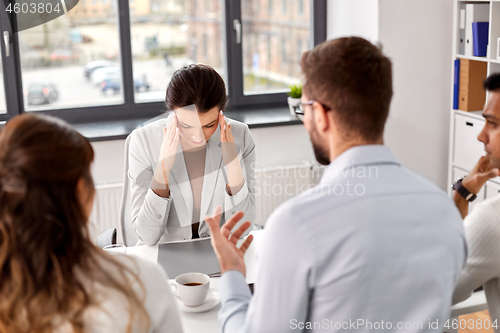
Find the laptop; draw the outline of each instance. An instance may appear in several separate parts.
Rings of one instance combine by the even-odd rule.
[[[220,272],[220,267],[209,237],[200,239],[196,239],[178,242],[174,242],[159,244],[158,258],[158,262],[164,269],[166,271],[169,278],[173,279],[181,274],[192,272],[197,272],[204,273],[208,275],[214,274]]]

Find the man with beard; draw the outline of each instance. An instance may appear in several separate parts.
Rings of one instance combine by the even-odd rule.
[[[365,332],[383,331],[402,332],[440,332],[449,313],[454,284],[465,261],[466,246],[460,216],[451,199],[436,186],[402,167],[388,147],[383,145],[383,134],[392,96],[392,66],[390,60],[376,47],[364,39],[352,37],[328,41],[303,54],[301,65],[304,77],[303,97],[295,112],[302,115],[318,161],[328,165],[319,185],[284,203],[268,219],[263,240],[258,250],[257,275],[253,297],[246,284],[243,255],[251,242],[251,236],[238,248],[235,243],[250,223],[246,222],[230,237],[230,230],[243,216],[243,212],[237,213],[219,230],[220,206],[216,210],[214,216],[206,218],[212,237],[212,242],[220,263],[222,276],[219,282],[222,302],[219,318],[222,332],[278,333],[304,331],[344,332],[348,331]]]
[[[468,242],[469,255],[466,264],[457,284],[453,297],[453,302],[457,303],[469,297],[474,290],[483,285],[486,295],[491,319],[493,324],[497,320],[495,332],[500,332],[500,238],[500,196],[489,199],[477,205],[468,216],[468,204],[475,199],[475,196],[485,184],[487,180],[500,175],[500,73],[496,73],[487,78],[484,82],[484,87],[489,93],[483,114],[485,125],[477,139],[484,144],[486,155],[481,158],[469,174],[463,180],[459,180],[452,186],[455,190],[454,200],[462,215],[465,232]]]

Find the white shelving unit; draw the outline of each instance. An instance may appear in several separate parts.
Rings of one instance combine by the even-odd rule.
[[[466,1],[458,0],[454,0],[453,44],[451,65],[452,69],[452,83],[454,80],[454,60],[461,58],[485,62],[487,62],[487,75],[498,72],[500,72],[500,59],[497,59],[497,42],[500,37],[500,0],[483,1],[479,0],[470,0]],[[468,173],[478,160],[480,156],[484,155],[484,145],[476,139],[485,123],[481,110],[469,112],[453,109],[453,84],[451,90],[451,102],[449,159],[448,182],[450,185],[457,179],[463,177]],[[477,3],[489,4],[489,51],[487,57],[482,57],[466,56],[459,53],[459,37],[460,9],[462,4],[479,4]],[[495,196],[500,192],[500,177],[497,177],[486,184],[471,207],[487,198]],[[452,191],[449,187],[449,194],[452,195]]]

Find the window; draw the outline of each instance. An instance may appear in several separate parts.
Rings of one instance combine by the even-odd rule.
[[[154,13],[150,12],[150,0],[136,0],[134,6],[135,12],[130,11],[132,56],[133,62],[134,88],[134,95],[135,103],[160,102],[164,100],[166,87],[173,72],[182,66],[193,63],[202,63],[210,65],[216,69],[224,76],[222,58],[223,51],[222,40],[222,10],[221,1],[204,2],[205,10],[198,10],[188,1],[155,1],[156,6]]]
[[[30,111],[116,104],[123,104],[123,95],[120,91],[112,96],[105,96],[101,90],[100,82],[96,81],[93,76],[86,72],[86,65],[102,61],[111,66],[109,73],[121,78],[120,63],[120,51],[116,11],[110,8],[105,14],[94,9],[91,16],[85,18],[76,11],[72,11],[49,22],[18,33],[21,65],[21,74],[24,97],[24,110]],[[92,74],[97,75],[97,71]]]
[[[302,40],[300,39],[297,40],[296,49],[296,58],[295,63],[298,64],[300,63],[301,57],[303,52],[302,47]]]
[[[287,61],[287,50],[286,48],[287,42],[285,38],[281,38],[281,52],[282,66],[283,66],[282,68],[286,65]]]
[[[305,14],[304,13],[304,1],[302,0],[297,0],[298,4],[298,11],[299,15]]]
[[[263,0],[253,0],[253,11],[255,15],[256,13],[256,15],[260,13],[260,9],[261,1]]]
[[[0,114],[5,114],[7,110],[5,98],[4,80],[3,74],[3,70],[4,69],[0,68]]]
[[[206,60],[208,57],[208,56],[207,33],[203,33],[203,55]]]
[[[5,31],[10,32],[9,57],[3,44],[1,48],[2,64],[0,71],[0,122],[20,113],[43,111],[73,123],[151,117],[158,115],[164,108],[163,103],[166,87],[173,72],[189,63],[203,63],[214,67],[226,81],[231,107],[258,105],[285,105],[287,86],[300,81],[299,54],[326,39],[326,0],[302,0],[304,15],[297,16],[294,6],[287,8],[288,0],[282,2],[282,12],[275,17],[274,5],[280,6],[272,0],[212,0],[208,1],[181,0],[82,0],[66,14],[39,26],[13,34],[4,4],[0,2],[0,22]],[[258,14],[266,5],[269,16]],[[236,28],[241,21],[241,35],[237,36]]]
[[[267,39],[267,66],[271,66],[272,64],[272,40],[270,34]]]
[[[250,11],[242,10],[243,28],[243,56],[244,94],[246,96],[258,94],[266,94],[282,92],[286,92],[289,85],[299,83],[301,75],[299,66],[288,66],[292,62],[296,63],[301,59],[296,57],[296,53],[288,54],[296,49],[295,45],[287,47],[289,41],[296,41],[300,39],[307,39],[311,32],[309,18],[298,18],[290,11],[275,20],[272,20],[263,25],[261,18]],[[280,60],[276,61],[272,59],[273,54],[272,49],[271,36],[275,36],[279,42]],[[283,9],[286,13],[287,0],[283,0]],[[305,0],[308,2],[313,0]]]
[[[287,1],[289,0],[282,0],[282,14],[285,15],[287,14]]]

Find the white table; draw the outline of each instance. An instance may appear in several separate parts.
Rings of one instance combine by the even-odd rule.
[[[191,313],[181,312],[181,318],[185,333],[196,333],[200,332],[211,333],[221,333],[217,318],[217,315],[220,305],[209,311],[201,313]],[[468,299],[452,307],[450,319],[458,318],[461,315],[473,313],[487,309],[486,298],[483,290],[475,293]],[[244,258],[246,266],[246,279],[247,283],[254,283],[256,275],[255,252],[262,240],[264,230],[251,231],[254,238],[252,244],[247,251]],[[141,246],[127,247],[126,252],[129,255],[133,255],[156,263],[158,255],[158,245],[153,246]],[[218,289],[219,278],[211,278],[210,287]],[[449,331],[450,333],[457,332],[455,331]]]
[[[201,332],[208,333],[219,333],[221,332],[217,317],[220,305],[218,305],[207,312],[197,313],[188,313],[181,311],[180,312],[181,319],[185,333],[197,333]],[[263,230],[251,231],[254,238],[253,242],[245,254],[246,274],[246,279],[247,283],[253,283],[255,280],[255,249],[259,247],[259,243],[262,241]],[[158,255],[158,245],[153,246],[141,246],[127,247],[126,252],[127,255],[133,255],[156,263]],[[218,286],[219,278],[211,278],[210,287],[218,290]],[[168,277],[172,279],[176,277]]]

